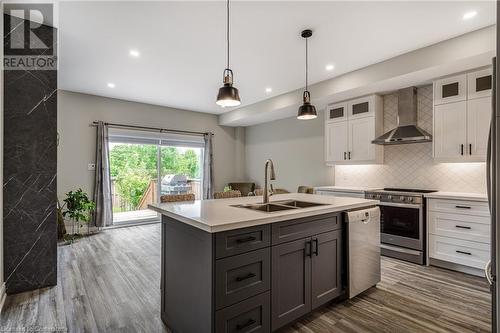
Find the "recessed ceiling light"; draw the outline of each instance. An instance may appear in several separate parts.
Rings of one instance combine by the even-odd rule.
[[[334,65],[332,64],[327,64],[329,65],[325,65],[327,66],[325,67],[327,71],[330,71],[334,69]]]
[[[110,88],[115,88],[115,84],[110,82],[111,83],[107,83],[107,86]]]
[[[272,88],[271,87],[267,87],[265,90],[266,93],[271,93],[272,92]]]
[[[466,20],[470,19],[476,16],[477,15],[477,11],[471,11],[469,12],[468,12],[463,15],[463,19]]]
[[[129,51],[129,55],[133,57],[139,57],[140,55],[139,51],[137,50],[132,49],[132,50]]]

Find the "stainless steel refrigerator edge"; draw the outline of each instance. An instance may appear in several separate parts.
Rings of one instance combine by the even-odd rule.
[[[497,208],[498,189],[497,182],[498,168],[499,164],[497,158],[498,137],[497,133],[498,123],[497,101],[499,94],[496,88],[498,83],[497,80],[499,76],[497,72],[496,57],[493,60],[493,79],[492,110],[492,114],[488,144],[487,159],[486,166],[488,201],[491,217],[491,258],[485,268],[485,274],[491,287],[492,299],[492,332],[498,332],[498,326],[497,322],[498,314],[498,308],[497,306],[499,299],[496,286],[496,276],[498,276],[498,266],[495,260],[500,257],[497,252],[498,248],[497,229],[496,225],[499,220]]]
[[[497,108],[500,95],[498,88],[499,70],[495,57],[493,60],[493,80],[492,109],[492,114],[488,144],[488,151],[486,167],[487,180],[488,200],[491,216],[491,259],[485,268],[486,276],[491,286],[492,298],[492,332],[499,332],[498,321],[500,314],[498,304],[500,304],[500,298],[499,291],[497,287],[496,278],[499,274],[499,265],[497,265],[497,258],[500,258],[500,253],[499,238],[497,232],[497,224],[500,220],[499,211],[500,204],[499,201],[499,185],[497,180],[500,170],[499,155],[496,150],[500,145],[498,131],[500,127],[500,113]],[[497,54],[498,49],[500,34],[499,26],[497,24]],[[497,17],[500,17],[500,6],[497,6]]]

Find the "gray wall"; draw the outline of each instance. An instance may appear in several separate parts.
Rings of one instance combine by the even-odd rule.
[[[316,120],[299,121],[295,117],[252,126],[246,128],[245,145],[246,177],[262,186],[264,174],[264,163],[267,158],[272,158],[275,165],[277,179],[274,183],[276,188],[284,188],[290,191],[295,191],[299,185],[308,185],[313,186],[333,184],[334,176],[332,167],[327,167],[324,161],[324,126],[323,111]]]
[[[216,115],[206,114],[108,98],[65,91],[58,91],[58,128],[60,139],[58,150],[58,194],[61,199],[67,191],[80,187],[87,192],[92,193],[94,172],[88,170],[88,163],[95,163],[95,128],[88,126],[92,121],[99,120],[110,122],[175,129],[199,131],[210,131],[214,133],[214,181],[216,190],[222,190],[226,183],[235,180],[240,172],[236,170],[235,156],[239,154],[238,150],[241,146],[236,144],[235,135],[235,128],[219,126]]]

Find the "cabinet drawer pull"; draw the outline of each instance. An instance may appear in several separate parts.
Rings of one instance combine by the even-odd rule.
[[[312,257],[312,243],[311,241],[307,241],[305,244],[305,257]]]
[[[454,207],[461,209],[471,209],[471,207],[469,206],[465,206],[457,205]]]
[[[315,245],[314,247],[313,254],[315,254],[317,257],[319,254],[319,244],[318,239],[314,239],[313,241]]]
[[[455,227],[458,228],[465,229],[469,229],[470,231],[471,227],[467,226],[456,225]]]
[[[253,273],[250,273],[244,276],[240,276],[236,277],[236,281],[240,282],[254,277],[257,276]]]
[[[244,324],[238,324],[236,327],[237,330],[241,330],[250,326],[256,323],[256,321],[252,319],[250,319]]]
[[[237,239],[236,242],[242,244],[240,243],[245,243],[255,241],[256,239],[256,237],[252,236],[248,236],[250,237],[240,238],[242,239]]]
[[[349,150],[348,155],[348,159],[351,160],[351,153]]]
[[[469,155],[472,155],[472,144],[469,144]]]
[[[347,154],[348,153],[344,152],[344,160],[348,159],[347,158]]]
[[[468,255],[473,255],[469,252],[461,251],[460,250],[456,250],[456,254],[457,253]]]
[[[461,154],[463,157],[464,153],[464,144],[461,144],[460,147]]]

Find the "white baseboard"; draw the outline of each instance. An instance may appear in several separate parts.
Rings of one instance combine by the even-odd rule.
[[[3,283],[0,288],[0,313],[2,312],[3,306],[5,302],[6,296],[6,287],[5,283]]]

